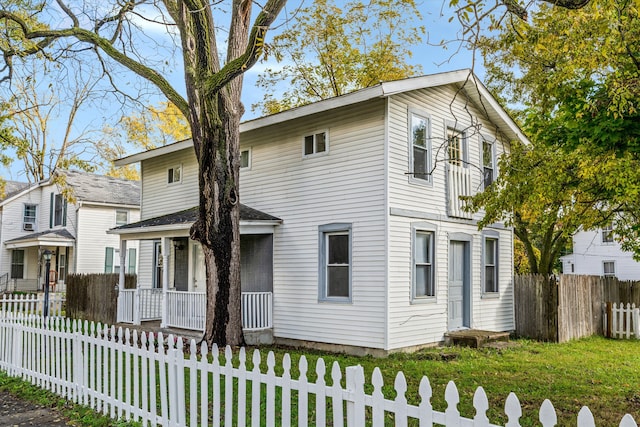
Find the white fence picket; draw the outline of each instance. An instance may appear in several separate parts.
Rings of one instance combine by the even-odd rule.
[[[635,304],[612,303],[611,306],[611,325],[607,325],[607,313],[603,314],[604,330],[606,331],[610,328],[612,338],[632,338],[640,339],[640,308],[636,308]],[[604,309],[606,310],[606,305]]]
[[[258,349],[253,352],[253,369],[247,370],[245,349],[239,350],[237,367],[233,362],[234,355],[229,347],[225,348],[224,365],[220,364],[218,348],[214,345],[210,352],[204,342],[199,350],[194,340],[190,341],[185,359],[184,341],[178,337],[149,334],[98,324],[43,317],[22,313],[30,308],[26,304],[18,311],[15,305],[0,313],[0,369],[15,376],[117,418],[140,422],[144,425],[181,426],[211,425],[209,414],[213,415],[211,424],[246,426],[249,422],[253,426],[289,426],[293,415],[292,408],[296,404],[298,426],[358,426],[369,424],[375,427],[385,425],[390,415],[398,427],[405,426],[418,420],[421,427],[433,425],[495,427],[487,418],[488,400],[483,388],[479,386],[473,397],[474,419],[464,418],[459,411],[460,396],[454,383],[449,381],[445,393],[447,407],[444,412],[434,411],[431,405],[432,391],[428,378],[422,378],[419,388],[420,402],[418,406],[407,403],[407,382],[402,371],[397,374],[394,385],[395,391],[393,400],[384,397],[382,372],[375,367],[370,379],[374,389],[371,395],[366,394],[364,371],[360,365],[346,368],[346,389],[342,386],[343,372],[338,363],[334,362],[331,369],[331,385],[326,384],[325,377],[328,373],[323,359],[319,358],[315,367],[317,378],[314,383],[309,381],[307,360],[303,355],[298,362],[298,379],[291,378],[291,358],[286,354],[282,360],[282,375],[278,376],[275,356],[271,351],[266,358],[267,371],[263,373],[260,368],[262,357]],[[517,397],[511,392],[505,403],[506,427],[519,426],[522,410]],[[557,426],[557,414],[550,401],[545,399],[539,410],[539,421],[545,427]],[[580,427],[596,427],[591,412],[585,407],[578,413],[577,420]],[[619,422],[621,427],[638,426],[631,415],[627,415]],[[633,322],[626,311],[622,322]],[[189,386],[185,389],[185,375],[189,375]],[[332,420],[326,420],[327,410],[332,412]]]

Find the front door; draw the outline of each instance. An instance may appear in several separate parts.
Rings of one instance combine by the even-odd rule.
[[[188,291],[188,276],[189,266],[188,259],[189,261],[188,252],[188,238],[173,238],[174,256],[174,286],[176,291]]]
[[[448,304],[448,326],[449,330],[455,330],[470,326],[470,311],[469,278],[470,280],[469,268],[468,242],[460,241],[451,241],[449,253],[449,281]]]

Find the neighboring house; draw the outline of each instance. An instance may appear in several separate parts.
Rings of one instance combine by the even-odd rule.
[[[9,290],[32,291],[42,289],[46,275],[42,253],[48,249],[53,253],[50,266],[50,282],[52,286],[59,285],[56,290],[63,290],[67,273],[87,273],[118,272],[122,262],[119,253],[119,242],[117,237],[106,233],[107,229],[139,220],[140,188],[138,182],[130,181],[80,172],[62,171],[65,183],[62,188],[53,178],[33,185],[24,184],[10,192],[6,192],[6,196],[0,203],[2,215],[0,225],[0,276],[9,280]],[[135,272],[137,264],[137,242],[123,258],[129,271]],[[63,193],[69,194],[69,202]]]
[[[496,179],[498,158],[509,151],[511,141],[529,142],[512,120],[469,70],[463,70],[386,83],[241,124],[241,270],[244,330],[255,328],[253,313],[263,307],[252,299],[255,294],[271,294],[273,305],[265,314],[277,343],[358,347],[386,352],[441,342],[446,332],[463,328],[508,331],[514,329],[513,296],[513,231],[499,223],[478,231],[477,224],[482,215],[465,213],[459,197],[476,193]],[[187,140],[117,160],[116,166],[141,162],[142,185],[141,222],[112,230],[124,241],[140,238],[139,288],[164,288],[163,311],[156,313],[166,326],[186,326],[175,320],[179,312],[187,313],[194,329],[202,328],[204,316],[204,268],[200,246],[188,238],[190,226],[196,218],[199,199],[198,169],[191,141]]]
[[[592,275],[601,276],[614,276],[621,280],[640,280],[640,262],[635,261],[631,252],[623,251],[620,245],[614,238],[612,227],[608,226],[598,230],[580,231],[573,235],[573,253],[561,257],[563,273],[568,274]]]

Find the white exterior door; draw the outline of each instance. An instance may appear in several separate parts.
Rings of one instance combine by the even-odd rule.
[[[468,262],[466,254],[466,242],[458,241],[451,241],[449,251],[449,278],[448,301],[448,326],[449,330],[454,330],[469,326],[468,321],[469,316],[466,312],[468,305],[467,285],[468,275]]]
[[[192,249],[194,288],[194,292],[206,292],[206,276],[204,259],[204,255],[200,244],[196,242],[192,242]]]

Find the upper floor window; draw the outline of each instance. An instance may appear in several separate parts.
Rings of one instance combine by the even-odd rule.
[[[66,221],[67,201],[62,194],[55,194],[51,193],[50,214],[50,227],[57,226],[66,226]]]
[[[484,254],[483,259],[484,263],[483,280],[483,293],[497,293],[499,289],[498,286],[498,238],[487,238],[484,239]]]
[[[465,137],[464,133],[460,131],[453,128],[447,128],[447,144],[448,160],[450,164],[458,166],[466,166],[467,156],[465,142]]]
[[[28,231],[34,231],[35,229],[37,209],[37,205],[33,204],[24,204],[23,221],[23,230]]]
[[[327,131],[323,131],[304,136],[304,155],[306,156],[327,151],[328,142]]]
[[[610,243],[614,242],[614,239],[613,228],[612,224],[609,224],[602,228],[602,242],[605,243]]]
[[[251,166],[251,151],[252,150],[248,149],[246,150],[242,150],[240,154],[240,168],[250,168]]]
[[[411,172],[411,176],[415,179],[426,181],[430,181],[431,171],[431,148],[429,138],[429,121],[426,117],[411,113],[410,116],[410,138],[411,152],[410,150],[412,168]]]
[[[482,138],[482,147],[483,177],[484,189],[488,188],[494,181],[495,177],[495,165],[494,144]]]
[[[434,250],[434,232],[428,231],[416,230],[414,234],[413,277],[413,298],[435,297]]]
[[[615,268],[615,262],[613,261],[604,261],[603,264],[603,272],[604,276],[608,277],[612,277],[616,275]]]
[[[128,211],[126,210],[116,210],[116,226],[126,225],[128,222]]]
[[[351,298],[351,224],[331,224],[319,227],[320,237],[320,246],[319,250],[320,262],[320,270],[319,274],[320,280],[320,299],[324,300],[349,302]]]
[[[167,182],[167,183],[171,184],[172,183],[177,183],[181,182],[182,176],[182,167],[183,166],[179,165],[168,169]]]

